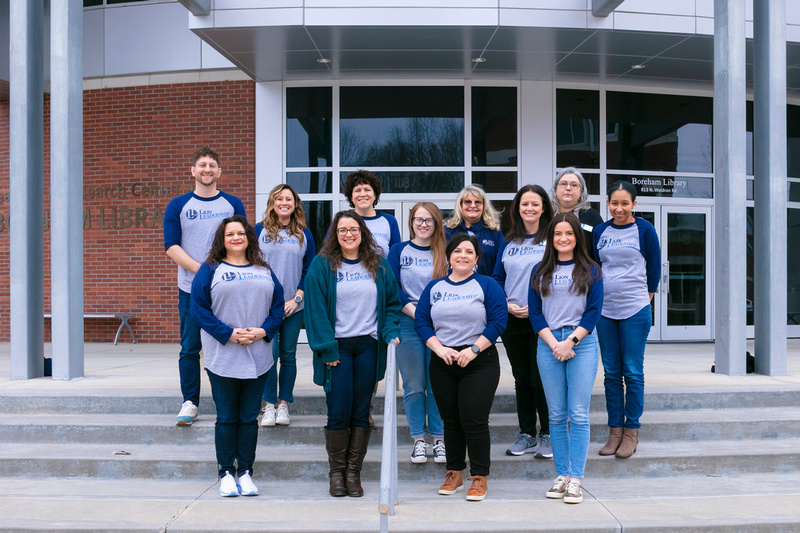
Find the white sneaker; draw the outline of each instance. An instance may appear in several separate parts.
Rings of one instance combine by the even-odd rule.
[[[277,409],[276,420],[276,425],[284,425],[288,426],[290,423],[290,419],[288,409],[288,404],[279,404]]]
[[[427,456],[426,449],[429,445],[423,441],[415,441],[412,451],[411,458],[411,462],[417,464],[427,463]]]
[[[183,403],[180,411],[176,418],[176,425],[181,426],[189,426],[193,423],[197,416],[198,412],[198,407],[194,405],[191,401],[187,401]]]
[[[447,462],[445,445],[443,440],[437,440],[433,446],[434,460],[435,463],[445,463]]]
[[[253,482],[248,470],[244,474],[239,476],[237,485],[239,493],[244,496],[255,496],[259,494],[259,490],[258,489]]]
[[[271,427],[276,425],[276,410],[273,404],[267,404],[262,410],[262,414],[261,427]]]
[[[239,490],[237,486],[235,478],[230,473],[226,471],[225,475],[220,481],[220,485],[219,490],[220,496],[227,497],[232,497],[239,496]]]

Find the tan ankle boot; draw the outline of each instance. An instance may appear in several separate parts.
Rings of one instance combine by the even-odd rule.
[[[614,455],[618,458],[628,458],[636,451],[638,444],[638,429],[624,428],[623,433],[622,442]]]
[[[609,437],[607,442],[599,451],[599,455],[606,456],[614,455],[619,447],[623,437],[623,428],[619,427],[610,427]]]

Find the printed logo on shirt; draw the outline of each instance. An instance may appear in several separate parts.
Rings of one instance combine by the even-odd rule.
[[[571,275],[563,274],[553,274],[552,282],[554,286],[566,284],[572,284],[572,279]]]
[[[233,272],[224,272],[220,278],[224,281],[232,281],[236,278],[236,274]]]
[[[229,271],[223,273],[220,278],[224,281],[242,280],[259,279],[271,279],[271,275],[254,272],[235,272]]]
[[[415,257],[407,256],[402,256],[400,262],[400,267],[409,267],[413,266],[418,267],[429,267],[433,265],[430,259],[424,258]]]
[[[227,217],[229,213],[228,211],[219,212],[215,212],[211,210],[199,210],[198,215],[201,220],[221,218]]]
[[[617,238],[617,239],[605,237],[601,238],[598,244],[598,251],[605,248],[622,247],[627,247],[638,248],[636,241],[629,241],[622,239]]]
[[[476,293],[466,294],[451,293],[445,292],[442,298],[442,302],[451,301],[458,301],[471,300],[476,298],[480,295]]]
[[[400,262],[400,266],[403,267],[407,267],[411,266],[414,262],[413,258],[409,256],[402,256]]]
[[[197,211],[193,209],[189,209],[185,212],[187,219],[192,220],[196,219],[198,215]]]
[[[351,282],[365,280],[372,280],[372,274],[359,272],[354,273],[350,273],[345,271],[346,272],[338,272],[337,279],[337,283],[344,282]]]
[[[487,246],[494,247],[495,245],[495,241],[490,239],[482,239],[481,244]]]
[[[442,296],[441,292],[440,291],[436,291],[438,292],[433,293],[431,297],[431,303],[433,304],[441,300]]]
[[[517,247],[507,247],[507,253],[510,258],[518,254],[521,256],[534,254],[539,253],[540,255],[544,251],[543,247],[539,246],[532,246],[525,245]]]

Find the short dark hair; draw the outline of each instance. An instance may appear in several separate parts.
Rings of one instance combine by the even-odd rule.
[[[213,158],[216,162],[219,167],[220,163],[218,154],[208,146],[203,146],[194,153],[192,157],[192,166],[195,166],[198,160],[202,157],[209,157]]]
[[[359,170],[348,175],[344,184],[343,193],[348,200],[351,207],[355,207],[352,198],[353,191],[356,186],[365,184],[370,186],[373,190],[375,195],[373,206],[377,205],[382,189],[378,178],[374,173],[367,170]]]
[[[449,265],[449,259],[454,250],[465,241],[470,242],[474,248],[476,256],[476,260],[480,259],[481,251],[476,237],[460,231],[459,233],[455,234],[448,243],[445,252],[446,258]]]
[[[637,191],[635,187],[629,181],[620,180],[611,185],[608,190],[608,198],[610,201],[612,193],[618,190],[622,190],[629,193],[632,201],[635,201],[637,196]]]

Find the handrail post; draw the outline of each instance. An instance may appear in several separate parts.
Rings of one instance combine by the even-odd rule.
[[[394,515],[398,497],[397,433],[396,396],[397,371],[396,356],[396,343],[393,339],[388,345],[387,354],[385,384],[384,415],[381,466],[379,512],[380,514],[380,527],[381,533],[388,533],[388,515]]]

